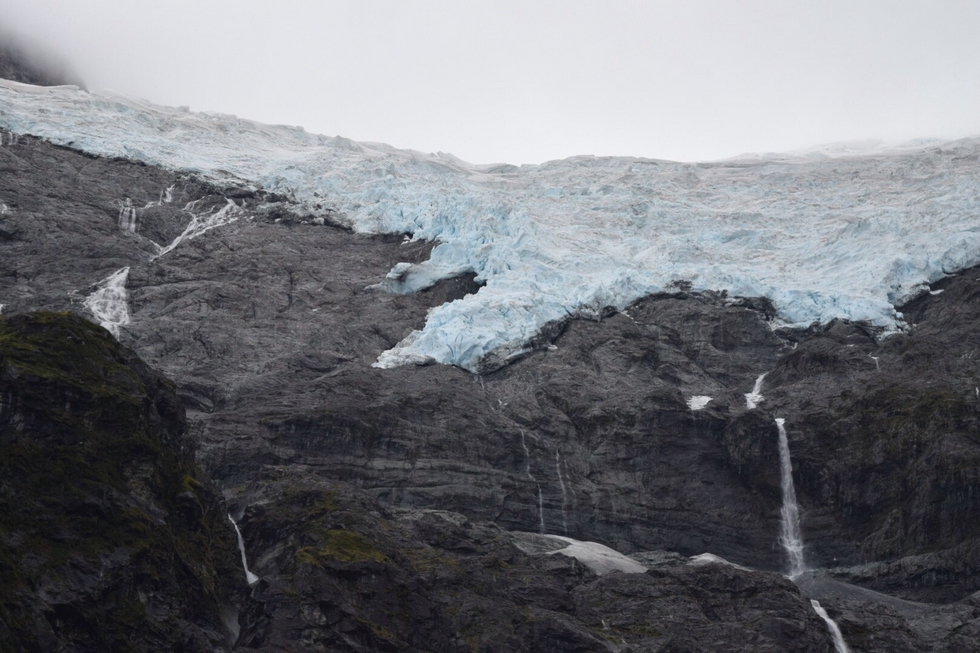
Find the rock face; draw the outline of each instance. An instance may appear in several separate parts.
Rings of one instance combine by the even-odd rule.
[[[82,302],[98,282],[126,266],[129,321],[120,331],[120,340],[175,381],[197,449],[197,459],[236,508],[254,570],[263,577],[243,618],[241,644],[275,650],[476,650],[521,650],[602,650],[600,645],[647,650],[792,650],[831,650],[825,626],[777,572],[787,568],[777,539],[781,499],[775,416],[786,419],[808,563],[844,581],[906,599],[954,604],[938,637],[919,619],[897,635],[891,606],[866,594],[843,596],[801,583],[837,619],[854,650],[875,650],[887,633],[897,650],[956,650],[980,618],[972,594],[980,589],[980,439],[977,432],[980,271],[964,270],[904,307],[908,331],[885,338],[856,323],[837,322],[800,332],[773,328],[766,300],[677,292],[643,299],[624,313],[552,325],[524,358],[479,376],[446,365],[374,369],[377,356],[422,325],[429,308],[480,290],[470,277],[446,281],[424,292],[400,296],[375,288],[396,263],[425,261],[432,244],[355,234],[304,215],[283,199],[245,188],[221,187],[132,162],[92,158],[27,137],[6,135],[0,155],[0,295],[6,315],[42,309],[89,313]],[[597,541],[626,553],[665,550],[688,556],[709,552],[762,571],[659,565],[644,575],[593,577],[577,563],[524,553],[511,531],[543,532]],[[158,255],[185,228],[215,215],[234,202],[229,220]],[[744,396],[763,372],[762,399],[751,409]],[[651,632],[641,632],[641,615],[668,614]],[[532,597],[516,600],[517,577],[530,579]],[[436,552],[430,568],[410,557],[414,549]],[[420,613],[391,602],[401,596],[419,597]],[[310,514],[328,496],[342,497],[337,509]],[[699,411],[687,405],[695,395],[712,399]],[[461,617],[454,591],[470,592]],[[494,613],[510,630],[476,619]]]
[[[388,511],[371,498],[342,485],[314,481],[285,469],[266,481],[245,512],[245,537],[260,580],[251,594],[248,627],[243,629],[239,645],[264,651],[324,650],[359,651],[507,652],[512,651],[829,651],[825,626],[793,584],[773,572],[747,572],[721,563],[701,566],[675,560],[638,574],[612,572],[599,576],[574,558],[552,552],[528,553],[527,538],[486,523],[472,523],[459,514],[440,511]]]
[[[0,640],[3,651],[209,651],[226,643],[231,635],[222,623],[221,609],[230,609],[244,586],[237,572],[234,537],[214,489],[196,469],[183,411],[170,382],[150,369],[102,329],[73,314],[43,313],[0,319]]]

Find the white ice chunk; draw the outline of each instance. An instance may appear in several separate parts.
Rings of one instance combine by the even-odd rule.
[[[226,115],[162,107],[116,95],[84,92],[70,87],[38,87],[0,79],[0,129],[32,134],[97,155],[124,157],[203,176],[215,182],[244,184],[293,198],[315,217],[330,215],[362,233],[395,233],[439,242],[428,262],[395,269],[396,280],[387,279],[390,291],[411,292],[467,271],[485,284],[477,294],[432,309],[423,328],[377,359],[380,367],[432,360],[475,370],[490,352],[499,361],[521,353],[546,324],[573,316],[599,319],[607,308],[622,310],[640,297],[674,288],[677,281],[688,281],[692,291],[725,290],[731,296],[768,296],[782,324],[805,326],[837,317],[897,330],[903,320],[894,307],[950,273],[980,264],[980,193],[980,138],[940,143],[923,140],[900,148],[864,143],[825,147],[806,152],[703,163],[682,163],[626,157],[578,157],[527,166],[474,166],[446,154],[432,154],[311,134],[294,127],[266,125]]]
[[[553,535],[547,535],[547,537],[568,543],[567,547],[549,553],[553,554],[560,554],[575,558],[600,575],[616,570],[626,573],[646,573],[646,567],[609,547],[595,542],[579,541],[568,537]]]
[[[691,411],[698,411],[704,409],[713,398],[709,396],[696,395],[689,398],[686,403]]]

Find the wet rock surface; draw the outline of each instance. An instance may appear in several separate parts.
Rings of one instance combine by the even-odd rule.
[[[830,651],[825,626],[793,584],[773,572],[746,572],[726,565],[695,566],[681,560],[633,575],[614,571],[600,576],[575,559],[558,553],[527,554],[519,536],[490,523],[472,522],[452,511],[386,510],[371,497],[346,486],[323,481],[311,482],[305,470],[281,469],[251,499],[242,521],[250,557],[261,580],[252,587],[248,620],[238,644],[263,651],[322,650],[367,651],[661,651],[714,650],[745,651]]]
[[[681,557],[710,552],[742,565],[772,572],[786,568],[778,539],[781,496],[774,416],[786,419],[808,563],[846,581],[908,600],[955,604],[961,632],[970,633],[978,617],[969,597],[980,588],[978,540],[980,374],[974,357],[980,345],[980,271],[971,270],[946,278],[904,308],[908,331],[887,337],[841,321],[799,332],[773,328],[768,301],[684,292],[645,298],[623,313],[554,325],[522,359],[481,375],[438,365],[381,370],[370,366],[379,354],[422,325],[430,307],[480,290],[472,278],[449,279],[420,294],[396,295],[375,288],[396,263],[425,261],[432,244],[352,233],[294,212],[288,202],[250,188],[224,188],[127,161],[94,159],[26,137],[5,135],[0,163],[0,302],[6,315],[48,308],[88,314],[81,301],[101,279],[128,265],[129,322],[119,339],[176,382],[201,464],[239,511],[249,554],[265,584],[255,588],[240,642],[282,651],[295,630],[308,650],[382,650],[389,645],[441,651],[496,641],[493,628],[472,642],[455,634],[463,622],[440,609],[391,623],[391,638],[355,623],[380,619],[366,598],[338,621],[313,607],[325,591],[371,596],[359,583],[417,587],[430,606],[444,606],[446,589],[419,581],[410,559],[356,573],[358,581],[345,586],[311,562],[297,600],[282,601],[297,551],[317,545],[301,514],[289,508],[283,481],[357,496],[364,513],[383,515],[359,532],[389,560],[414,540],[407,523],[444,510],[487,534],[481,550],[510,551],[509,531],[545,532],[596,541],[626,553],[668,551]],[[712,616],[729,609],[726,629],[761,606],[733,608],[740,583],[762,583],[744,593],[798,597],[778,574],[725,569],[699,605],[706,620],[673,607],[677,624],[646,639],[622,630],[616,635],[642,650],[732,650]],[[888,609],[873,601],[819,596],[855,650],[882,650],[873,634],[896,636]],[[603,639],[590,616],[564,606],[541,640],[522,630],[521,641],[556,642],[550,650],[587,650]],[[635,593],[689,596],[709,572],[676,566],[616,581]],[[751,621],[776,646],[788,632],[821,633],[802,650],[831,650],[827,630],[811,610]],[[156,256],[197,215],[213,215],[232,200],[238,217]],[[612,580],[579,570],[573,594],[589,605]],[[764,372],[763,399],[750,410],[744,396]],[[296,533],[288,547],[273,556],[275,533]],[[907,642],[926,642],[922,623],[912,620]],[[961,639],[939,638],[931,650],[959,650]],[[548,572],[519,551],[529,577]],[[412,621],[429,620],[439,633],[409,630]],[[712,397],[701,411],[687,407],[692,396]],[[502,601],[504,594],[483,594],[476,606]],[[120,228],[123,209],[131,209],[133,229]],[[464,576],[451,574],[445,585],[467,586]],[[383,535],[380,523],[397,524],[397,535]],[[766,650],[760,640],[746,640],[745,650]],[[442,642],[424,647],[413,637]]]

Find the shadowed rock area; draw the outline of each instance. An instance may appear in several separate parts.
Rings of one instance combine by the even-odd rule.
[[[244,583],[238,579],[235,540],[215,489],[196,468],[182,408],[171,382],[150,369],[102,329],[73,314],[41,313],[0,319],[0,643],[4,651],[209,651],[234,639],[221,620],[222,609],[229,610],[242,599]]]
[[[201,464],[236,510],[259,584],[253,588],[239,644],[275,650],[572,650],[833,650],[825,625],[779,571],[787,568],[778,539],[781,496],[775,417],[786,419],[808,563],[841,580],[902,599],[951,606],[939,627],[919,618],[895,631],[893,606],[856,591],[845,596],[800,583],[837,619],[853,650],[876,650],[886,633],[892,650],[959,651],[980,618],[974,593],[980,590],[980,440],[977,429],[980,377],[974,356],[980,345],[980,271],[951,276],[903,308],[909,330],[884,338],[857,324],[840,321],[798,332],[772,327],[772,307],[764,300],[685,291],[645,298],[623,313],[554,324],[522,359],[481,376],[441,365],[382,370],[371,367],[377,356],[423,324],[429,308],[480,290],[471,277],[444,281],[426,292],[397,296],[374,288],[396,263],[425,261],[432,244],[356,234],[312,219],[281,198],[243,187],[223,187],[126,161],[93,158],[22,135],[5,137],[0,159],[0,301],[5,315],[44,309],[91,314],[82,303],[99,281],[126,266],[129,318],[119,339],[175,381]],[[511,531],[542,532],[601,542],[624,553],[672,552],[675,557],[645,574],[594,577],[578,563],[523,553]],[[182,242],[163,257],[156,254],[192,222],[225,208],[234,201],[236,219]],[[726,566],[689,567],[676,558],[706,552],[761,571],[742,571]],[[751,410],[744,396],[764,372],[763,399]],[[414,547],[434,552],[430,570],[410,556]],[[686,402],[695,395],[712,397],[703,410],[692,411]],[[308,512],[332,495],[339,504],[315,514]],[[517,577],[538,588],[522,595]]]

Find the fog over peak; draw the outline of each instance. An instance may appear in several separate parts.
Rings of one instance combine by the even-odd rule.
[[[86,89],[85,84],[64,56],[39,41],[0,26],[0,78],[36,85],[50,86],[71,84]]]

